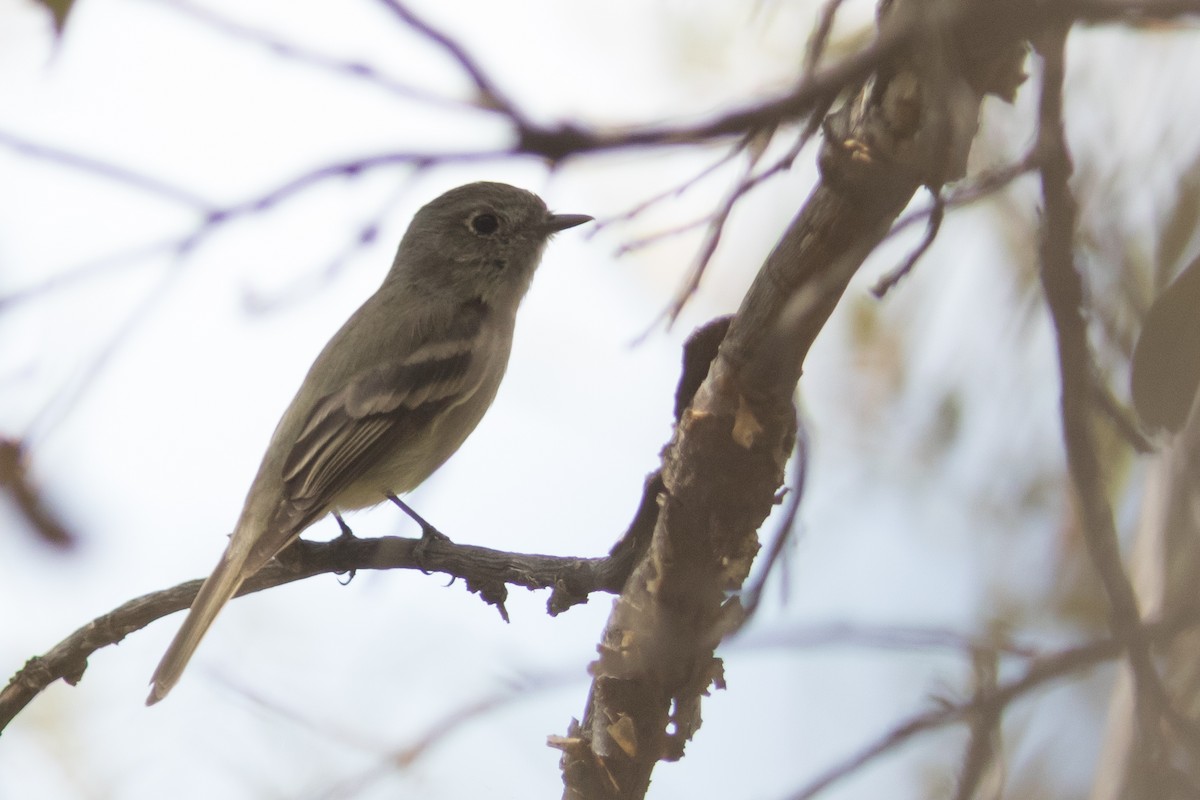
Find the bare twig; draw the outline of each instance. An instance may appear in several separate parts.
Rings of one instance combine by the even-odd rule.
[[[939,650],[967,653],[988,651],[1020,659],[1039,659],[1048,655],[1045,649],[992,634],[981,637],[946,628],[919,626],[875,626],[851,623],[828,623],[765,631],[750,631],[741,634],[727,645],[732,649],[740,648],[755,649],[777,648],[789,651],[836,646],[846,646],[893,650]]]
[[[818,23],[811,36],[805,55],[804,69],[805,73],[812,73],[818,66],[827,47],[836,17],[844,0],[828,0],[823,6],[818,19]]]
[[[668,321],[675,322],[687,302],[695,293],[719,243],[729,217],[737,203],[751,191],[775,175],[790,169],[796,158],[811,139],[811,128],[799,136],[787,153],[766,169],[756,174],[752,172],[754,165],[753,159],[748,165],[746,174],[727,196],[710,220],[705,240],[694,267],[685,284],[677,294],[667,314]]]
[[[389,750],[377,762],[358,774],[342,780],[310,795],[315,800],[332,800],[362,796],[368,787],[399,770],[407,769],[467,724],[516,702],[527,699],[535,692],[549,691],[567,684],[579,683],[580,675],[573,671],[568,674],[525,676],[519,681],[452,709],[429,725],[406,745]]]
[[[643,200],[622,212],[597,220],[590,225],[589,239],[597,231],[617,223],[632,220],[650,208],[668,199],[680,197],[690,189],[736,157],[744,148],[744,140],[730,147],[717,159],[681,184],[677,185]],[[618,255],[637,249],[639,242],[623,245],[618,251]]]
[[[499,160],[513,156],[512,152],[483,150],[451,153],[439,155],[427,153],[390,152],[328,164],[293,177],[259,194],[232,205],[204,207],[201,222],[185,234],[169,237],[126,251],[78,265],[40,283],[0,297],[0,309],[15,303],[39,298],[51,292],[67,288],[111,270],[130,266],[132,262],[159,255],[172,254],[178,257],[188,255],[224,225],[239,218],[269,210],[303,192],[327,181],[340,178],[351,179],[376,169],[394,166],[407,166],[414,169],[421,169],[443,160],[465,162]],[[112,165],[110,177],[121,182],[124,168]],[[69,165],[77,157],[69,152],[46,156],[55,159],[61,154]]]
[[[968,716],[970,734],[955,794],[955,800],[972,800],[980,786],[991,775],[1000,773],[997,758],[1001,745],[1001,732],[1002,708],[988,706]],[[974,682],[973,699],[984,698],[997,690],[998,654],[995,650],[983,649],[972,651]],[[992,795],[999,798],[999,791]]]
[[[872,71],[902,48],[912,35],[913,25],[901,24],[885,28],[870,45],[803,80],[791,91],[779,97],[723,114],[710,121],[690,126],[649,126],[632,130],[608,132],[591,132],[567,123],[553,129],[531,127],[524,129],[516,149],[521,152],[539,155],[553,162],[574,155],[618,149],[649,147],[670,147],[722,139],[801,120],[827,105],[829,97],[865,78]]]
[[[31,442],[47,434],[58,423],[65,418],[103,371],[123,345],[152,313],[179,275],[179,270],[162,275],[157,284],[140,299],[125,318],[94,353],[86,366],[47,403],[27,426],[25,432],[26,441]]]
[[[0,130],[0,145],[27,157],[35,158],[99,177],[161,198],[203,213],[215,210],[218,206],[209,200],[189,190],[153,176],[100,159],[32,141],[14,133]]]
[[[9,496],[21,514],[41,540],[55,547],[65,549],[77,544],[77,538],[61,522],[53,511],[48,507],[42,494],[32,480],[28,472],[25,461],[24,444],[19,441],[0,436],[0,491]]]
[[[1162,747],[1159,724],[1167,699],[1150,655],[1134,589],[1124,566],[1093,433],[1093,366],[1087,338],[1082,281],[1076,267],[1074,248],[1077,207],[1068,183],[1072,168],[1063,128],[1062,95],[1067,26],[1048,27],[1036,43],[1043,60],[1043,84],[1040,98],[1038,147],[1041,152],[1041,171],[1045,211],[1041,247],[1041,281],[1057,336],[1061,386],[1061,412],[1064,443],[1086,549],[1108,597],[1111,629],[1116,640],[1126,647],[1136,687],[1140,744],[1151,763],[1161,757]]]
[[[480,97],[480,105],[485,108],[495,109],[510,117],[518,127],[526,125],[525,117],[513,102],[503,93],[478,62],[464,47],[450,36],[419,17],[405,5],[397,0],[379,0],[388,10],[408,27],[437,45],[455,60],[473,83]]]
[[[669,239],[676,237],[712,223],[717,212],[713,211],[693,219],[665,228],[661,229],[621,244],[614,253],[617,258],[633,253]],[[666,310],[659,316],[659,320],[666,316]]]
[[[946,207],[946,202],[941,190],[931,190],[933,198],[925,234],[921,242],[901,265],[881,277],[871,290],[873,295],[877,298],[881,298],[909,273],[934,242],[940,230]]]
[[[249,289],[244,292],[244,306],[253,313],[265,313],[309,296],[326,287],[358,252],[375,242],[381,221],[381,214],[377,214],[366,222],[362,223],[341,249],[322,267],[313,272],[309,272],[289,282],[287,286],[277,290],[270,295]]]
[[[368,788],[395,772],[409,768],[430,750],[467,724],[526,695],[517,691],[509,690],[491,695],[454,709],[428,727],[426,731],[409,744],[382,755],[373,765],[355,775],[342,779],[331,785],[307,795],[315,800],[332,800],[362,796]]]
[[[828,46],[837,14],[844,0],[827,0],[823,7],[819,16],[817,26],[810,38],[806,50],[802,82],[816,72]],[[844,94],[859,84],[857,81],[851,81],[829,91],[815,102],[802,131],[801,142],[806,142],[817,133],[823,120],[840,94]]]
[[[693,265],[683,284],[660,319],[665,318],[669,325],[675,321],[689,300],[696,292],[722,238],[728,219],[739,199],[749,188],[750,176],[748,171],[734,190],[729,192],[718,208],[712,215],[708,222],[704,238]],[[747,170],[752,169],[752,165],[748,165]]]
[[[701,217],[623,244],[617,251],[618,256],[633,252],[665,239],[676,236],[705,225],[709,226],[709,238],[713,235],[713,226],[718,227],[717,238],[736,202],[752,190],[780,172],[789,170],[804,147],[811,138],[812,132],[806,129],[785,155],[780,158],[769,167],[757,173],[752,172],[759,158],[750,146],[751,136],[744,137],[724,158],[681,186],[651,198],[623,214],[622,218],[632,217],[645,208],[665,198],[683,191],[697,180],[742,152],[750,151],[749,161],[742,171],[742,177],[717,209]],[[699,285],[700,274],[690,274],[689,279],[679,293],[691,295]],[[693,271],[703,272],[713,253],[709,252],[709,259],[699,259]],[[675,317],[678,313],[672,304],[662,315]],[[707,242],[701,251],[708,251]]]
[[[728,218],[741,198],[773,176],[789,169],[811,137],[807,129],[797,139],[787,153],[761,172],[752,173],[757,159],[751,157],[739,182],[729,191],[719,207],[713,212],[705,217],[648,237],[626,246],[625,251],[643,246],[666,237],[678,234],[707,223],[706,235],[692,268],[670,303],[639,338],[638,341],[648,335],[655,325],[664,320],[670,325],[676,320],[689,300],[696,292],[721,240]]]
[[[117,271],[129,269],[150,258],[178,251],[182,237],[170,237],[79,263],[37,283],[18,289],[0,297],[0,312],[18,303],[34,300],[57,291],[68,289],[88,280],[92,280]]]
[[[1037,688],[1120,656],[1125,648],[1123,642],[1111,638],[1085,644],[1037,659],[1018,677],[1006,683],[999,684],[994,691],[975,696],[962,703],[946,704],[914,716],[896,726],[875,741],[824,772],[790,796],[789,800],[809,800],[840,780],[856,772],[873,761],[907,743],[917,736],[949,725],[966,721],[973,715],[999,713],[1011,702]],[[1145,625],[1145,633],[1148,640],[1166,643],[1200,622],[1193,612],[1190,616]]]
[[[418,101],[430,105],[461,109],[496,111],[494,108],[440,95],[390,78],[368,63],[338,58],[289,42],[266,30],[248,26],[225,17],[209,9],[185,0],[156,0],[156,5],[176,12],[229,38],[242,40],[268,50],[272,55],[338,76],[360,81],[401,98]]]
[[[350,259],[377,239],[380,227],[393,207],[403,198],[409,187],[402,182],[366,221],[362,223],[337,254],[319,271],[307,274],[291,283],[271,296],[247,291],[245,295],[245,305],[253,312],[262,313],[320,290],[332,280]]]
[[[970,204],[987,197],[1005,187],[1021,176],[1039,169],[1039,154],[1035,146],[1018,162],[986,172],[969,181],[957,186],[943,196],[945,208],[953,208]],[[889,232],[889,238],[912,225],[927,219],[934,211],[934,202],[928,206],[909,213],[900,218]]]
[[[279,184],[274,188],[238,204],[214,210],[205,220],[204,227],[211,227],[245,214],[267,210],[308,188],[336,178],[356,178],[369,171],[387,166],[406,166],[422,169],[440,161],[471,162],[501,159],[513,155],[509,151],[482,150],[478,151],[464,151],[440,155],[427,153],[401,152],[388,152],[327,164],[300,174]],[[192,240],[200,239],[202,228]]]

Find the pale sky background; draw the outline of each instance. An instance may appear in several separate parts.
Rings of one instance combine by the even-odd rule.
[[[787,646],[795,630],[829,624],[926,625],[973,633],[1017,607],[1021,639],[1052,645],[1084,638],[1037,611],[1066,578],[1052,339],[1029,275],[1035,185],[1026,179],[1001,201],[954,214],[927,261],[881,304],[866,289],[910,248],[916,229],[871,260],[811,354],[801,386],[814,449],[798,540],[754,630],[723,648],[730,688],[705,701],[704,724],[681,762],[656,768],[650,797],[782,797],[908,715],[969,691],[969,664],[960,652]],[[7,675],[84,623],[135,596],[207,574],[220,552],[274,424],[321,345],[381,280],[412,211],[447,188],[476,179],[506,180],[539,192],[556,211],[609,216],[692,177],[722,151],[693,149],[577,158],[551,174],[533,160],[447,165],[415,175],[401,167],[331,181],[215,230],[189,256],[129,259],[69,288],[0,307],[0,435],[29,437],[32,473],[85,544],[70,555],[48,552],[0,505],[0,671]],[[226,609],[168,702],[145,709],[146,681],[182,616],[168,618],[95,655],[80,686],[53,685],[0,736],[0,798],[557,798],[558,754],[544,743],[584,712],[588,665],[611,604],[603,595],[553,620],[544,613],[547,592],[511,591],[511,623],[445,578],[398,571],[362,574],[344,588],[330,575],[238,600]],[[756,268],[813,185],[812,151],[738,207],[700,294],[673,328],[650,327],[694,259],[697,232],[618,258],[621,244],[707,213],[736,176],[736,165],[624,226],[566,231],[552,243],[521,314],[510,371],[494,408],[460,453],[409,499],[454,540],[521,551],[600,556],[626,526],[667,436],[681,342],[696,324],[735,308]],[[429,107],[234,40],[155,0],[81,0],[57,45],[44,12],[26,0],[0,0],[0,132],[130,167],[228,206],[321,164],[397,150],[488,149],[508,145],[505,128],[474,113]],[[414,8],[460,40],[531,115],[603,125],[686,119],[784,90],[814,19],[810,3],[413,3]],[[1197,98],[1176,96],[1157,75],[1200,75],[1195,34],[1096,32],[1073,38],[1070,109],[1080,171],[1134,255],[1147,251],[1174,172],[1197,151]],[[0,299],[68,269],[192,231],[198,217],[185,205],[0,147]],[[458,98],[469,88],[451,61],[397,24],[377,2],[206,2],[204,7],[298,45],[371,65],[397,81]],[[1009,713],[1010,771],[1076,797],[1094,766],[1109,668],[1035,694]],[[829,798],[923,798],[952,778],[965,738],[958,729],[932,735],[828,791]],[[1013,108],[989,101],[974,165],[1003,163],[1030,141],[1031,92]],[[511,701],[456,729],[406,770],[381,767],[389,751],[410,745],[446,715],[514,689]],[[417,534],[393,508],[352,516],[360,535]],[[847,33],[870,17],[870,3],[849,3]],[[376,242],[353,247],[359,229],[378,222]],[[1105,150],[1128,153],[1125,173],[1100,158]],[[1130,531],[1137,504],[1125,501],[1119,523]],[[307,535],[334,536],[331,520]]]

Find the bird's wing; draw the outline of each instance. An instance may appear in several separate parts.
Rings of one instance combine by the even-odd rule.
[[[338,382],[338,388],[317,401],[304,419],[282,465],[282,490],[270,525],[239,527],[213,573],[203,584],[184,623],[156,670],[148,705],[161,700],[175,684],[203,636],[219,612],[247,578],[336,502],[340,494],[387,456],[392,449],[410,446],[441,412],[469,398],[480,386],[486,359],[477,353],[488,308],[481,303],[464,306],[457,316],[427,334],[408,351],[369,369],[361,370]]]
[[[466,348],[455,352],[446,344],[418,349],[407,359],[390,362],[356,375],[343,388],[318,401],[284,463],[283,495],[275,513],[276,525],[248,538],[238,530],[213,573],[203,584],[184,623],[154,673],[148,705],[160,701],[176,683],[200,641],[222,607],[234,596],[244,581],[300,531],[326,511],[344,489],[373,466],[388,448],[401,447],[444,409],[465,399],[478,384],[471,367],[472,353]]]
[[[302,526],[333,505],[338,495],[379,462],[385,454],[413,439],[442,412],[466,399],[478,386],[478,370],[473,368],[472,340],[433,343],[420,348],[406,358],[388,362],[353,377],[344,387],[316,402],[283,464],[283,484],[286,513]]]

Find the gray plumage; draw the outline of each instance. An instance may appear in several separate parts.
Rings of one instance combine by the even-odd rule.
[[[491,405],[507,366],[516,315],[550,235],[592,219],[582,215],[553,215],[537,195],[503,183],[472,183],[447,192],[418,211],[402,239],[392,267],[380,288],[355,312],[319,354],[273,434],[225,553],[201,588],[183,624],[154,673],[148,705],[161,700],[170,691],[219,611],[251,576],[325,513],[368,507],[415,488],[457,450]]]

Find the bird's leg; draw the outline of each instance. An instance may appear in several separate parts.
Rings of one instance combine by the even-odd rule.
[[[389,493],[385,496],[421,527],[422,535],[414,550],[414,555],[423,572],[429,573],[424,568],[428,547],[435,541],[450,543],[450,539],[401,500],[395,494]]]
[[[356,538],[352,530],[338,511],[331,511],[340,529],[340,533],[339,538]]]
[[[426,520],[394,494],[389,493],[385,496],[421,527],[423,539],[440,540],[449,541],[449,537],[442,533],[434,526]]]
[[[332,509],[331,513],[337,522],[341,532],[335,542],[340,541],[354,540],[357,538],[349,526],[338,511]],[[353,580],[356,575],[356,570],[351,569],[347,574],[345,581],[339,581],[343,585],[347,585]]]

